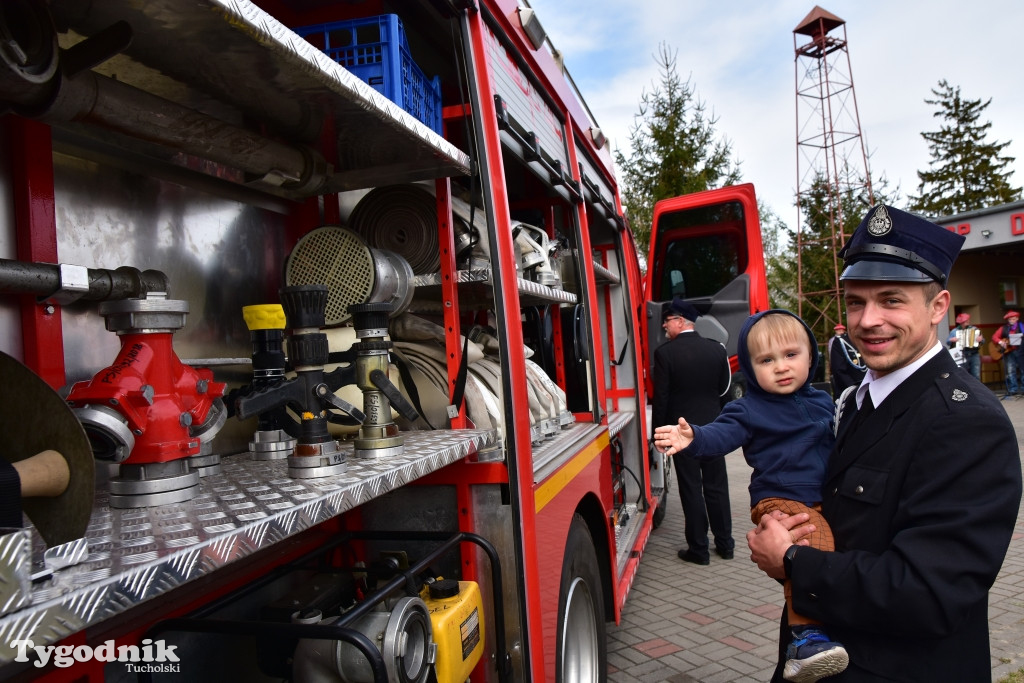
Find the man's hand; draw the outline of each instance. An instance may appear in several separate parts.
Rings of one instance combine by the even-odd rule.
[[[810,545],[805,537],[815,531],[815,527],[807,522],[810,516],[804,512],[790,516],[777,510],[763,516],[758,525],[746,534],[752,561],[769,576],[776,579],[785,579],[783,557],[787,549],[792,545]]]
[[[654,434],[655,445],[659,451],[667,455],[672,455],[684,449],[692,443],[694,436],[693,429],[684,418],[680,417],[677,425],[668,425],[656,428]]]

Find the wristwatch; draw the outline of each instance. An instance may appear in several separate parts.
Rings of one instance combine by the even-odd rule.
[[[791,577],[792,569],[792,563],[799,546],[795,544],[786,549],[783,559],[783,567],[785,576],[787,579]]]

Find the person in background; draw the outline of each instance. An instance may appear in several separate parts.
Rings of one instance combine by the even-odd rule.
[[[847,387],[859,384],[863,378],[867,368],[864,364],[861,355],[850,341],[844,324],[840,323],[834,326],[834,335],[828,342],[828,349],[830,376],[833,397],[837,399]]]
[[[750,316],[740,333],[737,346],[740,366],[747,382],[748,395],[727,404],[718,418],[705,426],[691,426],[683,415],[676,423],[655,428],[655,445],[663,452],[683,454],[701,461],[720,459],[739,447],[753,470],[749,485],[752,521],[757,524],[763,516],[778,510],[788,514],[808,513],[816,530],[808,540],[812,547],[827,550],[835,549],[832,534],[820,513],[821,489],[828,457],[834,443],[832,424],[834,405],[829,394],[812,386],[811,380],[819,360],[816,340],[805,322],[787,310],[775,309]],[[847,665],[848,655],[842,644],[832,640],[819,622],[789,609],[788,620],[794,639],[787,651],[784,679],[806,683],[839,673]],[[783,588],[790,608],[790,585],[786,582]]]
[[[653,368],[654,394],[652,404],[652,418],[655,425],[673,423],[684,414],[696,424],[705,424],[715,419],[721,411],[721,399],[729,389],[731,372],[726,349],[719,342],[702,337],[694,330],[694,323],[701,313],[691,304],[677,297],[664,308],[663,327],[669,340],[655,350]],[[687,548],[678,550],[678,558],[701,566],[710,564],[708,536],[709,526],[713,535],[717,554],[724,559],[733,559],[735,542],[732,536],[732,525],[726,464],[724,459],[702,462],[674,454],[673,459],[685,521],[685,536]]]
[[[981,379],[981,361],[980,348],[985,339],[977,326],[970,325],[970,316],[966,313],[959,313],[955,319],[956,325],[950,332],[946,345],[954,352],[958,351],[960,355],[959,365],[966,368],[976,379]]]
[[[791,580],[793,609],[824,624],[830,636],[842,642],[849,655],[848,668],[828,682],[898,681],[902,683],[991,680],[988,611],[989,591],[999,571],[1015,529],[1021,497],[1021,462],[1014,428],[995,396],[969,373],[961,372],[938,338],[938,324],[946,319],[951,295],[944,286],[965,238],[909,213],[879,204],[869,212],[839,254],[846,264],[841,276],[850,335],[869,369],[862,383],[838,401],[836,443],[826,468],[822,512],[834,535],[836,551],[827,552],[803,545],[807,515],[767,515],[746,535],[752,560],[771,578]],[[773,681],[780,681],[789,634],[784,615],[780,631],[780,662]]]
[[[1004,314],[1005,323],[993,335],[993,340],[1003,351],[1006,392],[1002,400],[1007,400],[1011,397],[1019,398],[1024,391],[1020,377],[1022,349],[1022,337],[1024,337],[1024,327],[1020,322],[1020,317],[1018,312],[1012,310]]]

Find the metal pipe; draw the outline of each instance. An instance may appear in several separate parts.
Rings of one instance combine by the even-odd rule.
[[[48,123],[76,122],[94,125],[132,137],[166,146],[241,170],[268,184],[306,194],[315,194],[331,176],[331,167],[320,155],[311,149],[280,143],[242,128],[91,71],[85,71],[70,79],[63,79],[52,104],[35,118]]]
[[[82,291],[79,298],[90,300],[114,300],[145,297],[148,292],[168,292],[169,278],[163,272],[155,270],[141,271],[133,267],[123,266],[115,270],[101,269],[88,269],[78,266],[73,266],[87,274],[87,291]],[[66,289],[67,265],[39,263],[0,259],[0,293],[31,294],[41,297],[49,297]]]
[[[49,123],[83,123],[118,132],[132,138],[151,142],[238,169],[269,185],[308,195],[316,194],[332,176],[333,169],[320,154],[309,148],[281,143],[119,81],[85,69],[70,77],[55,65],[61,57],[53,50],[32,49],[36,45],[51,46],[55,38],[53,27],[46,18],[27,11],[33,4],[17,2],[10,7],[26,11],[0,11],[0,35],[10,35],[10,40],[0,44],[0,89],[3,103],[12,106],[19,115]],[[125,40],[96,36],[99,42],[111,42],[118,50]],[[97,46],[97,50],[79,49],[80,55],[97,51],[103,46]],[[25,23],[24,16],[30,16],[34,21]],[[97,59],[91,54],[89,63]]]

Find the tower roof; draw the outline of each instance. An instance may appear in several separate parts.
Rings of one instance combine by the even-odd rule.
[[[819,26],[820,21],[823,25],[826,33],[839,26],[845,24],[844,20],[816,5],[794,30],[795,33],[812,36],[816,33]]]

